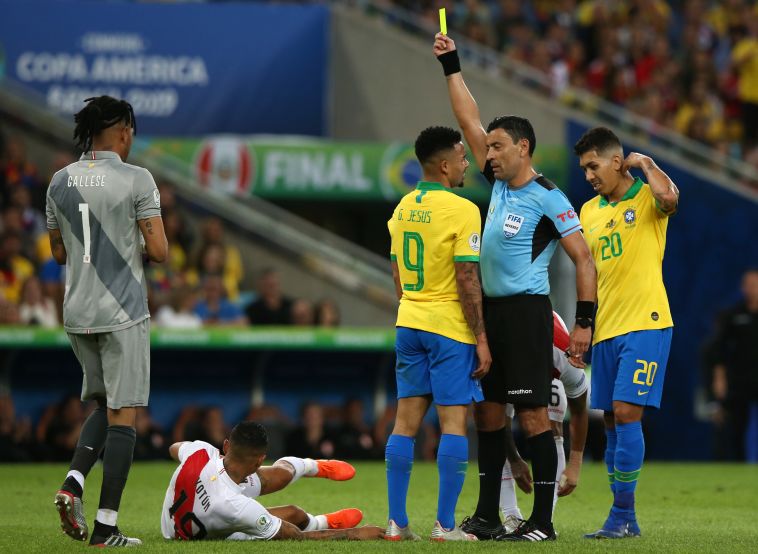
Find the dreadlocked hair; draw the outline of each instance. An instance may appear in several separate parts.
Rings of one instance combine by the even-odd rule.
[[[91,151],[93,139],[104,130],[120,122],[130,125],[136,135],[136,121],[132,105],[123,100],[119,100],[110,96],[104,95],[97,97],[93,97],[83,100],[88,104],[74,116],[75,123],[74,138],[77,147],[86,152]]]

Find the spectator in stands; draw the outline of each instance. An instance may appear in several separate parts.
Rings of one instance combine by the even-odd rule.
[[[286,438],[291,428],[291,422],[281,410],[278,406],[268,404],[251,407],[245,420],[248,421],[254,421],[264,425],[269,439],[268,456],[272,459],[277,459],[288,454],[285,450],[286,442]]]
[[[335,301],[329,298],[324,298],[316,306],[316,325],[320,327],[336,327],[340,325],[340,311]]]
[[[744,135],[743,142],[745,150],[758,145],[758,14],[755,9],[746,9],[742,12],[746,18],[746,35],[735,44],[732,55],[732,59],[739,76],[738,92],[741,103],[743,130]]]
[[[18,208],[20,212],[21,225],[24,233],[35,239],[40,235],[47,235],[47,228],[45,218],[40,210],[36,209],[32,204],[32,199],[31,192],[25,187],[18,187],[10,192],[10,204]]]
[[[15,235],[19,240],[18,254],[31,261],[35,258],[37,243],[37,237],[31,234],[26,233],[23,223],[23,211],[18,207],[14,205],[8,205],[2,211],[2,233]]]
[[[239,293],[239,286],[244,277],[244,272],[241,255],[237,247],[229,243],[224,236],[224,229],[222,221],[216,217],[212,217],[205,220],[202,227],[201,245],[200,250],[199,265],[202,272],[204,263],[202,259],[203,256],[210,245],[218,245],[222,250],[221,254],[223,278],[230,300],[236,301]]]
[[[236,278],[232,277],[226,268],[226,251],[224,245],[213,242],[203,244],[198,254],[197,264],[192,270],[188,272],[187,279],[188,283],[193,285],[203,281],[206,276],[211,275],[217,275],[222,278],[222,282],[227,298],[232,301],[236,301],[239,295],[238,283]]]
[[[33,196],[35,192],[45,188],[39,177],[37,168],[28,160],[26,146],[24,139],[19,136],[12,136],[7,141],[5,146],[3,158],[0,162],[0,173],[4,174],[5,187],[0,193],[2,196],[1,200],[3,205],[9,205],[10,194],[16,187],[23,186],[29,188]]]
[[[164,228],[169,245],[166,260],[160,264],[150,263],[144,267],[149,290],[150,309],[151,313],[157,312],[171,302],[173,292],[191,283],[196,286],[199,280],[198,273],[195,271],[187,272],[187,256],[179,241],[179,216],[177,210],[171,210],[163,214]]]
[[[0,297],[0,325],[18,325],[21,323],[19,309],[18,305],[14,302],[12,302]]]
[[[57,404],[46,409],[37,426],[37,441],[45,446],[47,459],[54,461],[68,461],[73,455],[78,439],[81,426],[85,419],[85,415],[82,402],[78,397],[73,395],[67,397]]]
[[[217,448],[221,448],[225,439],[228,437],[229,430],[224,421],[222,410],[218,407],[209,407],[202,413],[200,421],[200,431],[199,436],[194,440],[201,440],[209,443]]]
[[[162,181],[157,184],[160,193],[162,216],[164,220],[164,227],[167,215],[172,214],[176,216],[176,228],[172,233],[173,238],[169,237],[169,245],[178,244],[186,255],[192,251],[194,241],[194,237],[178,205],[174,186],[168,182]]]
[[[315,313],[313,304],[309,300],[300,298],[302,299],[297,299],[292,303],[291,314],[291,324],[297,326],[313,326],[315,323]]]
[[[168,446],[166,438],[160,427],[152,421],[148,407],[139,407],[136,411],[135,430],[136,428],[136,440],[134,452],[134,460],[155,460],[168,458]]]
[[[14,303],[19,302],[21,291],[21,287],[25,280],[34,275],[34,268],[31,262],[20,254],[21,248],[21,241],[18,234],[11,232],[4,232],[0,237],[0,297]]]
[[[336,452],[335,457],[342,459],[371,459],[377,454],[371,430],[364,420],[364,406],[362,400],[355,398],[350,398],[345,403],[342,413],[342,423],[336,433]]]
[[[223,414],[220,408],[214,406],[202,408],[195,406],[186,406],[182,411],[175,425],[173,435],[173,442],[201,440],[220,448],[228,434],[228,430],[223,418]]]
[[[201,299],[194,305],[194,311],[202,320],[204,325],[226,325],[230,326],[247,324],[247,320],[242,311],[237,305],[227,300],[221,275],[206,275],[203,281]]]
[[[247,307],[246,314],[248,319],[252,325],[288,325],[291,321],[292,301],[282,294],[279,273],[275,269],[269,268],[264,270],[258,280],[257,287],[258,298]]]
[[[742,292],[744,299],[735,306],[722,313],[718,319],[714,336],[706,348],[705,354],[712,396],[719,406],[714,414],[715,458],[722,460],[745,460],[747,456],[752,462],[758,462],[758,438],[747,441],[746,433],[749,428],[758,429],[758,267],[746,271],[742,279]]]
[[[20,322],[23,324],[51,328],[59,326],[58,312],[53,299],[44,296],[40,280],[35,276],[28,277],[22,286],[19,310]]]
[[[4,394],[0,396],[0,462],[31,462],[33,450],[31,421],[27,417],[17,421],[15,414],[15,408],[13,400],[10,395]]]
[[[321,459],[326,458],[333,458],[335,454],[335,442],[331,433],[327,431],[324,422],[324,412],[322,406],[314,402],[308,402],[301,407],[301,425],[290,432],[287,437],[285,450],[288,455],[305,458]]]
[[[197,295],[193,288],[186,286],[182,286],[171,291],[169,303],[161,307],[157,312],[155,318],[155,325],[159,327],[178,329],[197,329],[202,327],[203,323],[202,319],[194,310],[197,300]]]
[[[710,93],[705,78],[696,78],[692,86],[687,99],[680,107],[675,116],[674,125],[677,131],[707,145],[715,145],[724,138],[724,127],[723,108],[717,97]]]

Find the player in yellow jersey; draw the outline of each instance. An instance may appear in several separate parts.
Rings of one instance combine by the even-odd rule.
[[[592,407],[605,412],[607,446],[605,458],[614,501],[606,522],[599,531],[586,535],[587,538],[621,538],[640,536],[634,505],[634,495],[644,456],[644,440],[641,423],[645,406],[660,407],[665,372],[672,336],[673,324],[662,276],[668,217],[678,209],[679,189],[651,158],[638,153],[631,153],[625,158],[620,140],[610,129],[599,127],[588,130],[576,144],[574,149],[586,179],[598,194],[581,208],[580,220],[597,267],[598,279],[598,308],[592,354]],[[647,183],[630,173],[631,169],[642,170]]]
[[[421,132],[415,143],[415,151],[423,171],[423,181],[400,201],[388,223],[391,239],[391,264],[399,302],[396,339],[398,403],[397,416],[392,434],[387,441],[385,456],[387,469],[389,520],[385,538],[394,541],[419,539],[410,529],[406,509],[406,500],[413,460],[414,438],[432,401],[436,402],[442,434],[438,450],[439,491],[437,517],[431,536],[433,541],[477,540],[455,525],[455,507],[465,478],[468,456],[466,417],[469,403],[484,399],[479,381],[489,370],[491,358],[483,321],[481,288],[477,268],[480,246],[481,221],[479,209],[471,202],[456,195],[451,189],[462,186],[468,163],[459,131],[444,127],[430,127]]]

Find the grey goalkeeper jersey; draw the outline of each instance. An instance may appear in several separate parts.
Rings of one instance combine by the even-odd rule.
[[[87,152],[76,162],[57,172],[53,177],[47,192],[46,212],[48,229],[60,229],[67,255],[65,293],[63,311],[64,328],[70,333],[91,333],[115,331],[129,327],[149,317],[146,282],[142,260],[142,238],[137,221],[161,215],[159,193],[152,176],[147,169],[124,163],[116,153],[108,151]]]

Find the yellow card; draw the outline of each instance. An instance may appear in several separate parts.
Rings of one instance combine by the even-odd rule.
[[[446,9],[444,8],[439,9],[440,28],[441,32],[443,35],[447,35],[446,13]]]

